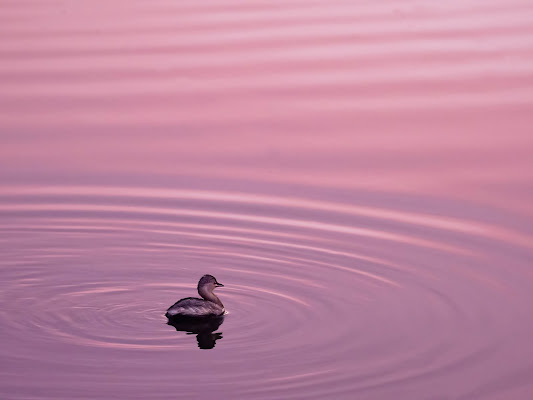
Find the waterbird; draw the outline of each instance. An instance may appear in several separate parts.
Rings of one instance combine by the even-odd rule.
[[[214,293],[214,289],[218,287],[223,287],[224,285],[219,283],[214,276],[207,274],[202,276],[198,283],[197,290],[202,299],[191,297],[184,298],[178,301],[169,308],[166,312],[166,317],[170,319],[183,318],[196,318],[215,317],[224,315],[226,311],[221,301]]]

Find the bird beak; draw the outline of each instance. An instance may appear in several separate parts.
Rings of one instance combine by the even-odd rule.
[[[217,282],[215,283],[216,287],[224,287],[224,285]]]

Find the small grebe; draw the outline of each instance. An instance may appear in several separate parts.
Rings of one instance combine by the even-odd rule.
[[[213,292],[215,288],[225,286],[217,282],[216,278],[211,275],[204,275],[199,281],[197,288],[199,294],[203,299],[190,297],[181,299],[169,308],[165,314],[167,318],[192,317],[192,318],[201,317],[206,317],[219,316],[225,314],[225,309],[221,301]]]

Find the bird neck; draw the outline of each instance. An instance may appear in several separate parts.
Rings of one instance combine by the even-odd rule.
[[[223,305],[219,298],[211,291],[204,287],[202,287],[197,289],[200,296],[206,300],[217,304],[223,307]]]

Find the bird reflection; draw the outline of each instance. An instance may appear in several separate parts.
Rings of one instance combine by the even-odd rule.
[[[221,332],[215,332],[224,321],[224,316],[219,316],[217,317],[195,318],[178,317],[176,318],[170,318],[166,324],[173,326],[178,331],[184,331],[187,335],[196,334],[199,349],[213,349],[217,340],[223,337]]]

